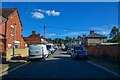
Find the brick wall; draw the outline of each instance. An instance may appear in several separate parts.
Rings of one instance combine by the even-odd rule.
[[[0,52],[4,52],[4,39],[3,41],[4,37],[4,36],[1,35],[5,35],[5,23],[3,23],[0,27],[0,35],[1,33],[0,38]]]
[[[20,22],[19,15],[18,17],[18,12],[17,11],[8,19],[7,24],[7,31],[6,36],[7,40],[7,44],[12,44],[12,48],[14,45],[13,40],[14,42],[14,38],[15,37],[10,35],[13,34],[14,35],[14,28],[11,28],[11,25],[15,26],[13,25],[16,24],[16,40],[19,41],[20,41],[20,48],[24,48],[25,47],[24,42],[21,38],[22,38],[22,26]],[[22,44],[21,45],[21,43],[22,43]]]
[[[88,56],[89,55],[95,56],[102,57],[110,59],[117,61],[120,61],[120,45],[108,45],[110,46],[106,45],[108,46],[91,46],[87,48],[88,52]]]

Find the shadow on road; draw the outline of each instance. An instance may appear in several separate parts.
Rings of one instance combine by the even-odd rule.
[[[65,58],[71,59],[69,58],[71,57],[64,56],[56,56],[52,58],[62,58],[60,59]]]
[[[70,54],[66,52],[67,53],[59,53],[65,55],[70,55]]]

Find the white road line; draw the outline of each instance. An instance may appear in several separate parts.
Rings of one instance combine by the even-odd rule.
[[[15,70],[19,68],[28,64],[29,63],[31,62],[27,62],[27,63],[22,64],[10,70],[7,71],[10,72]]]
[[[106,68],[100,65],[94,63],[90,61],[86,61],[91,64],[104,70],[116,76],[120,77],[120,74],[117,73]]]

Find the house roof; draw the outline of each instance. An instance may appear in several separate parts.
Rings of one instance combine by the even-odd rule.
[[[94,32],[90,34],[86,37],[89,38],[107,38],[107,37],[100,34],[94,33]]]
[[[18,8],[4,8],[0,9],[0,15],[1,15],[5,18],[9,18],[10,15],[14,13],[17,9]]]
[[[17,8],[0,8],[0,16],[2,16],[2,20],[0,24],[1,25],[6,22],[9,17],[13,14],[15,14],[13,13],[17,11],[19,19],[20,19],[19,12],[18,14]],[[20,22],[20,23],[22,27],[21,19]]]
[[[28,37],[23,37],[23,40],[26,41],[26,38]]]

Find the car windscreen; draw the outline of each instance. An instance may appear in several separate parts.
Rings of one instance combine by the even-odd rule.
[[[33,45],[28,47],[30,48],[29,49],[34,51],[38,51],[39,50],[40,51],[41,50],[41,46]]]
[[[68,46],[65,46],[65,48],[68,48]]]
[[[87,50],[83,47],[74,47],[74,50],[77,51],[85,51]]]

